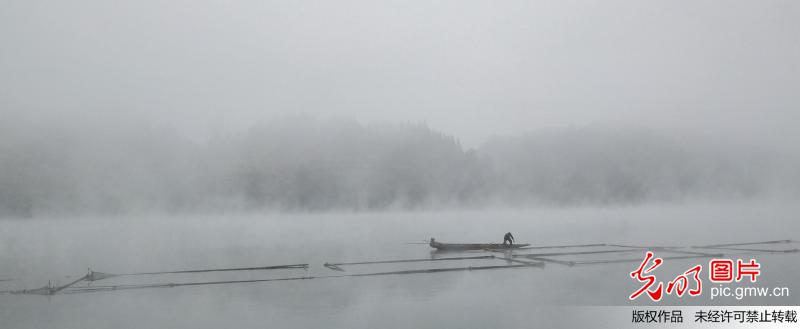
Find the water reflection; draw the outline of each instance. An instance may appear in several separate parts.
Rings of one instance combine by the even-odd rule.
[[[784,238],[800,226],[794,219],[796,207],[728,206],[710,207],[570,210],[509,211],[445,214],[288,215],[181,218],[163,217],[123,219],[46,220],[25,222],[0,222],[0,277],[20,279],[0,282],[1,290],[43,286],[47,281],[66,282],[86,273],[86,267],[109,273],[128,273],[188,269],[238,267],[309,263],[308,275],[320,279],[150,289],[53,296],[49,301],[39,296],[0,295],[0,318],[8,328],[81,328],[124,327],[134,322],[138,328],[213,328],[234,323],[239,327],[427,327],[439,325],[448,327],[515,326],[528,323],[533,308],[575,305],[627,305],[627,293],[637,286],[628,279],[629,264],[611,264],[580,267],[549,265],[545,268],[348,277],[329,277],[421,269],[512,265],[513,256],[534,251],[513,251],[492,254],[495,258],[447,260],[441,258],[474,257],[488,254],[483,251],[441,252],[427,246],[405,244],[425,236],[441,236],[444,241],[492,241],[497,227],[512,228],[520,242],[535,242],[535,246],[613,242],[624,244],[704,244]],[[305,277],[303,271],[284,270],[264,272],[177,274],[156,278],[116,278],[115,284],[142,284]],[[765,268],[772,269],[761,284],[800,289],[793,278],[800,270],[796,255],[775,255],[758,258]],[[322,264],[427,258],[428,262],[345,265],[340,272],[325,268]],[[676,260],[664,266],[664,274],[683,270],[694,260]],[[796,306],[800,298],[792,296],[767,302]],[[654,223],[664,223],[668,219],[677,225],[661,227],[658,235],[650,235]],[[298,236],[306,237],[300,246],[294,239]],[[193,314],[189,319],[175,314]],[[492,318],[486,314],[503,314]]]

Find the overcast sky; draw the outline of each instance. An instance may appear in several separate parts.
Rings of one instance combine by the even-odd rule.
[[[794,131],[800,119],[800,0],[722,1],[567,1],[406,1],[244,1],[222,0],[152,1],[73,0],[69,1],[0,0],[0,114],[9,119],[24,113],[36,120],[67,118],[139,118],[201,136],[245,127],[256,121],[291,112],[353,117],[363,122],[421,122],[459,137],[468,145],[478,143],[493,134],[509,134],[550,127],[595,124],[632,124],[677,132],[698,131],[723,137],[756,138],[771,142],[799,136]]]

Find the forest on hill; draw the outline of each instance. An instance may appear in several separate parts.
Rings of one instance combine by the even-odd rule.
[[[798,196],[800,181],[795,159],[784,153],[752,147],[714,144],[700,140],[675,138],[644,129],[628,127],[591,127],[542,130],[521,135],[492,137],[475,148],[463,148],[458,139],[421,124],[365,125],[353,120],[296,117],[256,123],[246,132],[215,136],[202,141],[189,140],[168,129],[144,125],[86,125],[79,129],[66,126],[0,123],[0,215],[6,217],[29,217],[46,214],[117,214],[135,211],[181,212],[272,210],[279,211],[369,211],[450,208],[465,207],[554,205],[558,206],[640,204],[651,202],[679,202],[686,199],[731,200]]]

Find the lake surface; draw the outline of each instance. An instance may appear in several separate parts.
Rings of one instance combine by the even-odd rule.
[[[798,205],[763,203],[675,206],[339,214],[269,214],[185,216],[134,216],[110,218],[47,218],[31,220],[0,220],[0,279],[11,278],[16,280],[0,282],[0,290],[42,287],[49,281],[64,284],[86,274],[88,268],[99,272],[117,273],[309,263],[309,270],[279,270],[126,277],[97,281],[93,286],[110,285],[322,276],[414,269],[497,265],[508,263],[497,259],[347,266],[342,273],[321,266],[326,263],[441,257],[424,244],[414,244],[433,237],[442,242],[500,242],[504,233],[511,230],[519,242],[540,245],[607,243],[646,245],[695,245],[787,239],[799,240]],[[306,280],[127,290],[45,296],[0,294],[0,328],[318,328],[393,328],[416,327],[470,328],[556,326],[570,323],[554,315],[576,307],[632,305],[626,297],[640,285],[627,276],[638,263],[614,263],[570,267],[549,263],[543,268],[508,269],[382,276],[323,278]],[[763,266],[757,286],[788,287],[793,294],[787,297],[709,300],[707,290],[702,297],[678,299],[668,295],[661,305],[800,305],[800,253],[753,255]],[[657,270],[659,280],[668,281],[694,264],[707,264],[707,259],[668,260]],[[615,255],[579,256],[564,259],[614,259]],[[626,255],[641,259],[643,251]],[[637,304],[654,305],[640,298]]]

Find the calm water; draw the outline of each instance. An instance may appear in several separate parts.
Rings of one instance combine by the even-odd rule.
[[[116,278],[98,282],[94,285],[179,282],[342,274],[320,266],[326,262],[335,262],[432,257],[429,246],[408,243],[435,237],[442,242],[501,242],[503,233],[511,230],[519,241],[540,245],[611,243],[667,245],[690,245],[799,238],[798,206],[769,204],[726,205],[478,211],[421,213],[204,216],[116,218],[58,218],[21,221],[0,221],[0,278],[17,278],[0,284],[0,290],[39,287],[50,281],[64,283],[86,274],[87,268],[102,272],[121,273],[201,268],[258,266],[303,263],[311,264],[309,271],[287,270]],[[627,295],[639,286],[626,275],[639,264],[619,263],[572,267],[550,264],[542,268],[368,277],[333,278],[294,281],[131,290],[51,296],[0,295],[0,328],[241,328],[312,327],[347,328],[444,327],[477,328],[565,324],[551,315],[573,306],[629,305]],[[788,286],[795,295],[784,298],[709,301],[707,295],[693,299],[667,299],[664,304],[800,305],[800,285],[795,281],[800,271],[800,257],[796,254],[756,256],[764,268],[759,286]],[[350,266],[345,273],[365,273],[417,268],[504,265],[502,260],[476,260],[470,261]],[[659,279],[665,281],[702,260],[670,260],[659,271]]]

